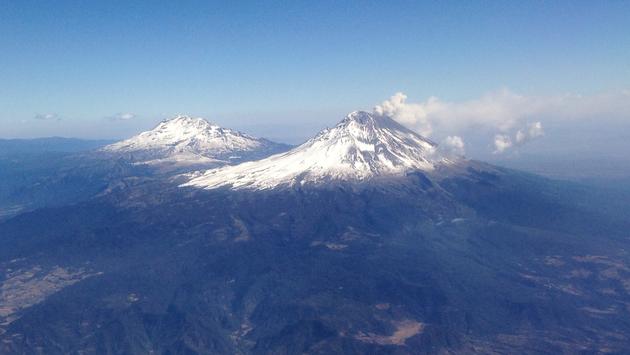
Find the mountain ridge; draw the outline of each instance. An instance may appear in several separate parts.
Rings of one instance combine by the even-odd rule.
[[[237,189],[242,188],[265,189],[281,186],[288,186],[308,184],[320,184],[332,181],[365,181],[380,177],[399,176],[411,171],[421,171],[430,173],[440,166],[452,165],[461,159],[447,157],[438,152],[436,144],[403,126],[389,117],[363,111],[353,111],[334,127],[325,129],[303,144],[287,152],[278,154],[258,161],[254,161],[194,174],[190,176],[191,180],[181,186],[212,188],[227,186]]]
[[[254,137],[236,130],[222,127],[199,117],[195,118],[185,115],[178,115],[173,118],[162,121],[152,129],[138,134],[130,138],[106,146],[100,149],[100,153],[124,155],[134,161],[146,164],[162,166],[171,165],[176,167],[202,165],[209,167],[214,167],[258,158],[285,150],[289,146],[262,138]]]

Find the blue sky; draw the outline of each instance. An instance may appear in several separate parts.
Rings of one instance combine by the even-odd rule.
[[[473,100],[505,88],[520,95],[542,97],[567,94],[594,95],[630,89],[630,1],[459,1],[455,2],[381,1],[345,2],[341,1],[207,2],[183,1],[4,1],[0,5],[0,137],[25,137],[55,135],[95,138],[120,138],[147,128],[164,117],[178,113],[201,115],[225,125],[294,142],[323,126],[335,123],[344,113],[357,109],[369,109],[397,92],[403,92],[412,100],[422,102],[432,95],[450,102]],[[132,112],[133,120],[106,119]]]

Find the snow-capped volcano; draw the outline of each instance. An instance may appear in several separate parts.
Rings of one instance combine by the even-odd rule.
[[[339,180],[360,181],[379,176],[402,175],[411,170],[432,171],[438,164],[449,163],[438,154],[434,143],[404,127],[389,117],[361,111],[351,113],[334,128],[324,130],[307,142],[287,152],[256,161],[244,163],[238,165],[211,170],[193,175],[191,180],[182,186],[192,186],[209,189],[224,186],[235,188],[268,189],[278,186],[325,182]]]
[[[203,164],[210,166],[216,166],[253,159],[258,159],[283,150],[284,145],[272,142],[265,139],[253,137],[240,132],[213,124],[202,118],[195,118],[181,115],[174,118],[162,121],[153,129],[139,134],[126,140],[115,143],[101,149],[105,152],[129,155],[134,161],[151,164],[165,164],[181,166]]]

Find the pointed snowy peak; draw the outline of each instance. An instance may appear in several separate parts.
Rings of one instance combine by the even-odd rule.
[[[153,129],[139,134],[128,139],[103,147],[102,152],[130,155],[135,161],[153,164],[161,164],[166,162],[170,164],[188,165],[201,164],[222,165],[232,161],[238,162],[250,159],[257,159],[284,150],[285,146],[260,138],[253,137],[235,130],[221,127],[202,118],[195,118],[183,115],[179,115],[175,117],[161,122]]]
[[[355,111],[346,116],[336,127],[322,131],[304,146],[313,145],[319,146],[324,145],[329,149],[340,149],[344,152],[343,156],[345,161],[352,161],[358,164],[371,164],[376,171],[383,169],[388,170],[387,166],[393,167],[409,165],[422,165],[429,162],[435,150],[436,145],[432,142],[401,125],[389,117],[361,111]]]
[[[362,181],[376,177],[402,175],[411,170],[433,171],[436,165],[448,162],[436,154],[436,145],[427,139],[408,129],[388,117],[360,111],[356,111],[348,115],[335,127],[324,130],[312,139],[290,151],[261,160],[223,168],[210,170],[192,177],[185,186],[194,186],[204,188],[213,188],[224,186],[235,188],[266,189],[283,186],[326,183],[332,181]]]

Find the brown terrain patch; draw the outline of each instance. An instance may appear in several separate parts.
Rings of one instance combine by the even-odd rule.
[[[6,279],[0,284],[0,325],[5,325],[9,324],[19,317],[18,315],[19,311],[41,302],[51,295],[61,290],[86,278],[96,275],[96,273],[90,273],[83,269],[70,270],[59,266],[55,266],[49,270],[44,270],[39,266],[35,266],[29,269],[20,269],[13,271],[6,275]]]
[[[559,267],[564,265],[565,263],[560,256],[547,256],[544,261],[546,265],[550,266]]]
[[[587,262],[606,266],[606,268],[598,273],[599,278],[602,279],[615,280],[619,282],[627,294],[630,294],[630,269],[622,261],[616,260],[612,260],[606,257],[600,256],[585,256],[581,257],[574,257],[574,259],[580,262]]]
[[[344,249],[348,247],[349,246],[344,244],[330,243],[325,243],[325,245],[328,249],[335,250],[340,250]]]
[[[397,328],[392,335],[382,335],[369,332],[368,333],[360,332],[353,337],[360,341],[373,344],[386,345],[392,345],[403,346],[408,339],[423,332],[425,325],[422,323],[412,320],[407,319],[405,320],[391,322]]]
[[[239,233],[239,234],[234,240],[235,242],[239,242],[246,241],[250,240],[250,235],[248,230],[244,222],[241,220],[235,217],[233,217],[233,225],[238,229]]]
[[[549,278],[523,273],[519,273],[520,276],[528,280],[536,283],[543,287],[549,289],[556,290],[576,296],[581,296],[583,293],[579,288],[572,284],[561,284],[554,282]]]
[[[608,315],[617,313],[616,309],[612,307],[607,309],[599,309],[591,307],[582,307],[581,310],[586,312],[592,315]]]
[[[331,250],[337,251],[342,250],[348,247],[348,245],[344,244],[334,243],[330,242],[314,241],[309,245],[312,247],[320,246],[324,246],[327,248]]]

